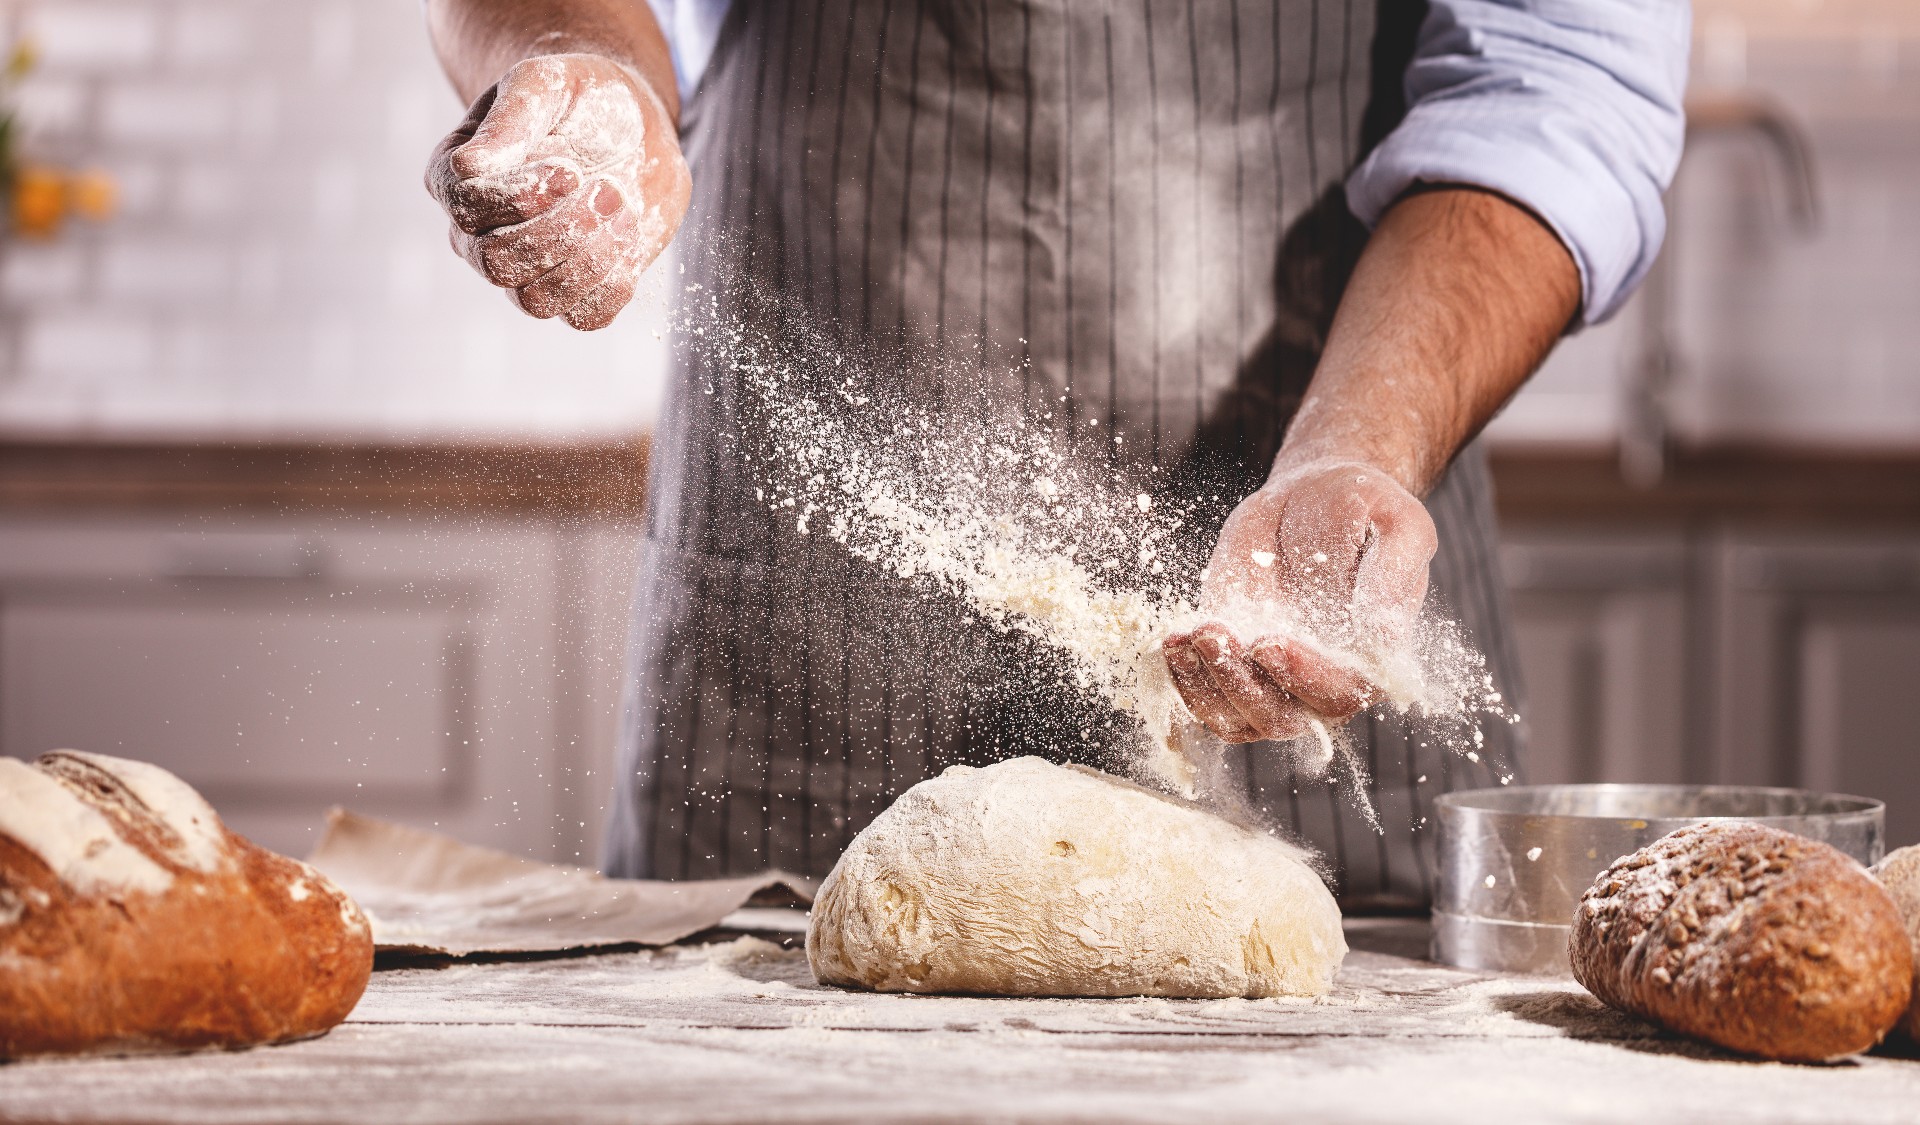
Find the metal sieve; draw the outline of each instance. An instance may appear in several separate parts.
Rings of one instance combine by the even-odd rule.
[[[1601,784],[1519,787],[1453,792],[1436,798],[1438,876],[1433,911],[1432,952],[1435,961],[1468,968],[1569,976],[1567,944],[1576,905],[1594,880],[1611,862],[1681,827],[1712,819],[1761,823],[1826,842],[1869,866],[1884,852],[1884,804],[1878,800],[1784,788]]]

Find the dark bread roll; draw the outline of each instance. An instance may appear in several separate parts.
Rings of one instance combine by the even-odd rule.
[[[1899,1024],[1900,1030],[1910,1038],[1920,1041],[1920,846],[1909,846],[1894,850],[1872,869],[1890,894],[1900,914],[1909,938],[1910,948],[1916,963],[1915,994]]]
[[[1890,1030],[1908,1006],[1914,971],[1906,932],[1889,894],[1854,860],[1828,845],[1757,824],[1725,823],[1685,827],[1616,862],[1588,889],[1575,913],[1569,951],[1575,977],[1603,1002],[1675,1031],[1744,1053],[1781,1061],[1824,1061],[1868,1050]]]
[[[361,996],[371,973],[373,946],[366,917],[345,894],[309,866],[258,847],[227,830],[209,805],[187,784],[153,765],[63,750],[43,757],[34,765],[0,756],[0,1058],[62,1053],[122,1053],[244,1046],[316,1036],[344,1019]]]

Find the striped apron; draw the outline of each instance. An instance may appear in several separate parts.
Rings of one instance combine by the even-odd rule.
[[[858,365],[862,378],[906,381],[920,403],[989,401],[1057,428],[1160,494],[1223,496],[1195,534],[1211,541],[1233,500],[1258,488],[1309,379],[1364,233],[1343,204],[1343,177],[1402,114],[1401,79],[1423,8],[1416,0],[1114,0],[735,1],[684,123],[695,200],[679,239],[691,300],[792,347],[899,360]],[[820,876],[857,832],[906,788],[948,766],[1031,752],[1069,760],[1121,739],[1120,719],[1095,705],[1020,688],[1044,654],[962,617],[754,501],[755,473],[732,447],[750,411],[726,368],[684,348],[657,427],[608,870],[620,876],[707,877],[774,866]],[[1487,785],[1516,765],[1518,730],[1496,723],[1483,765],[1442,754],[1391,718],[1359,717],[1352,726],[1385,834],[1362,822],[1332,779],[1297,778],[1272,744],[1232,750],[1254,806],[1327,854],[1348,908],[1415,908],[1429,897],[1427,802],[1441,790]],[[1441,534],[1432,589],[1487,653],[1496,683],[1516,696],[1484,459],[1469,446],[1427,501]]]

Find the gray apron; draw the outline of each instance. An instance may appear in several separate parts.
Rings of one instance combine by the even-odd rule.
[[[1344,206],[1342,179],[1402,113],[1400,83],[1422,9],[1403,0],[1135,0],[918,0],[735,1],[684,125],[695,200],[678,242],[695,298],[776,341],[886,358],[861,377],[902,381],[934,408],[1022,410],[1110,457],[1151,492],[1224,497],[1195,535],[1210,538],[1234,500],[1259,486],[1312,373],[1333,309],[1366,235]],[[1093,704],[1015,687],[1045,654],[926,606],[928,598],[754,502],[755,474],[734,447],[753,431],[752,409],[725,369],[686,349],[654,436],[649,526],[637,593],[631,689],[607,865],[616,876],[705,877],[770,867],[823,875],[855,833],[910,785],[950,765],[1032,752],[1067,760],[1118,737],[1116,717]],[[1497,724],[1482,765],[1424,747],[1396,720],[1361,717],[1353,723],[1385,834],[1363,824],[1333,779],[1299,779],[1271,744],[1235,750],[1253,804],[1332,859],[1348,907],[1416,907],[1430,896],[1428,801],[1439,791],[1492,784],[1516,762],[1517,730]],[[1483,457],[1469,447],[1427,501],[1441,534],[1433,590],[1487,652],[1497,684],[1516,695]]]

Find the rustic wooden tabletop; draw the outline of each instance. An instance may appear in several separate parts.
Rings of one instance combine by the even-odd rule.
[[[646,952],[380,972],[347,1024],[320,1039],[278,1048],[185,1057],[33,1062],[0,1066],[0,1120],[56,1122],[647,1122],[984,1120],[1087,1121],[1284,1119],[1289,1121],[1442,1123],[1791,1121],[1912,1122],[1920,1112],[1920,1061],[1888,1050],[1837,1066],[1756,1064],[1666,1036],[1601,1006],[1571,982],[1476,974],[1424,962],[1425,928],[1420,922],[1350,921],[1351,953],[1333,995],[1322,1001],[1027,1000],[863,995],[816,986],[801,952],[754,938]]]

